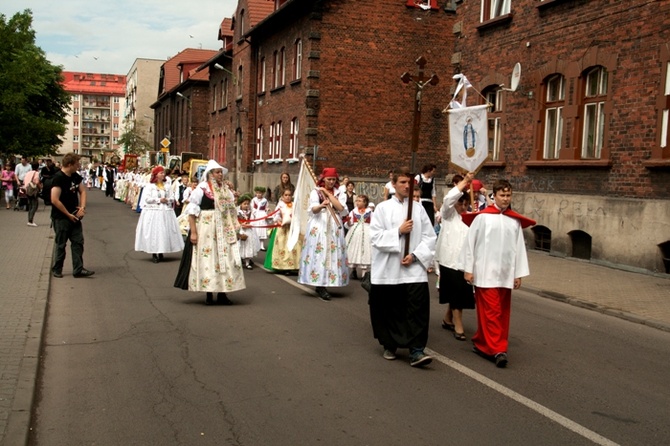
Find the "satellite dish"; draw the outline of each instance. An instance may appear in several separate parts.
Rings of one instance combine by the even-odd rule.
[[[512,75],[511,78],[511,86],[510,90],[514,92],[515,91],[517,90],[520,81],[521,73],[521,67],[520,63],[516,63],[513,69]]]
[[[508,91],[515,92],[519,86],[521,74],[521,67],[520,63],[516,63],[513,69],[510,86],[512,88],[505,88],[504,84],[499,85],[503,91]]]

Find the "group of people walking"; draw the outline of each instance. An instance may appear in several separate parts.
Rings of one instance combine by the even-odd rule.
[[[326,302],[332,300],[331,289],[348,286],[351,277],[359,277],[369,293],[369,308],[373,334],[382,347],[383,358],[395,360],[399,349],[408,349],[410,365],[421,368],[433,360],[425,351],[428,339],[430,307],[429,272],[438,273],[439,303],[448,305],[441,324],[459,341],[467,340],[462,317],[463,310],[477,308],[477,330],[472,339],[475,352],[504,367],[509,363],[507,355],[511,290],[520,287],[521,278],[529,274],[522,229],[536,223],[511,210],[512,185],[504,180],[497,181],[488,200],[491,204],[480,209],[478,199],[471,200],[470,190],[476,181],[473,173],[453,176],[453,185],[438,208],[434,176],[437,166],[427,165],[418,176],[407,169],[392,170],[385,190],[388,198],[374,206],[365,195],[356,195],[352,181],[341,184],[336,168],[327,167],[322,170],[315,188],[309,192],[306,210],[292,200],[295,190],[288,173],[282,174],[280,184],[274,191],[275,207],[272,211],[265,188],[255,188],[254,195],[237,193],[232,184],[224,179],[228,169],[210,159],[198,184],[181,178],[181,189],[167,186],[164,168],[159,166],[151,170],[149,181],[134,192],[120,192],[133,207],[136,201],[141,213],[136,232],[135,249],[152,254],[152,260],[159,264],[164,254],[183,251],[174,286],[186,290],[205,293],[205,304],[231,305],[228,293],[246,289],[244,269],[253,269],[253,259],[261,249],[267,249],[264,266],[274,271],[297,275],[297,282],[314,287],[316,296]],[[297,243],[291,243],[291,224],[297,213],[308,222]],[[185,231],[180,230],[178,215],[186,223]],[[134,181],[127,177],[125,188],[132,189]],[[182,211],[174,213],[178,203]],[[417,190],[416,199],[411,190]]]

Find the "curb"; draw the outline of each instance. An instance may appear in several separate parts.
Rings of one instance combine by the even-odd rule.
[[[35,401],[41,353],[47,313],[48,298],[51,276],[50,272],[53,253],[53,235],[49,226],[46,239],[44,259],[41,268],[35,300],[30,319],[29,327],[26,333],[26,342],[18,375],[17,384],[2,444],[7,445],[24,445],[28,443],[31,427],[33,405]]]
[[[652,328],[658,329],[663,331],[670,332],[670,324],[660,321],[646,318],[618,309],[582,300],[552,291],[544,290],[538,288],[522,285],[521,289],[539,296],[560,302],[566,303],[576,307],[587,309],[635,323],[648,326]]]

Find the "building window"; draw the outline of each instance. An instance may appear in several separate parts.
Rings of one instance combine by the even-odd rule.
[[[113,129],[114,131],[118,131],[119,129],[119,127],[118,123],[113,123]]]
[[[662,117],[660,133],[661,133],[660,140],[660,146],[664,152],[667,152],[670,145],[669,137],[670,119],[670,61],[668,61],[665,66],[664,89],[664,99],[662,109]]]
[[[274,149],[275,126],[275,121],[270,124],[270,132],[268,144],[268,158],[269,160],[273,159]]]
[[[282,122],[278,121],[275,125],[274,140],[274,147],[273,158],[276,160],[281,160],[282,134]]]
[[[216,111],[217,109],[217,101],[218,97],[217,90],[217,84],[215,83],[213,83],[212,87],[212,91],[211,95],[212,99],[212,111]]]
[[[438,10],[439,8],[437,0],[407,0],[406,5],[407,7],[418,8],[425,10],[433,9],[434,10]]]
[[[218,138],[219,138],[217,150],[217,156],[216,158],[220,164],[226,164],[227,162],[226,149],[226,134],[224,133],[219,133]]]
[[[73,111],[73,115],[79,115],[79,110],[78,108],[74,108]]]
[[[79,121],[73,121],[73,126],[74,128],[78,128],[79,126]]]
[[[607,95],[608,83],[608,74],[606,69],[601,66],[597,66],[587,71],[584,77],[583,112],[583,118],[581,155],[582,159],[600,159],[603,147],[605,116],[605,100]]]
[[[255,160],[262,160],[262,154],[264,138],[264,133],[263,126],[259,125],[257,129],[256,142],[255,153],[255,157],[254,155]]]
[[[302,73],[301,64],[302,66],[302,43],[301,39],[297,39],[294,46],[295,55],[294,62],[294,80],[301,79]]]
[[[560,150],[562,144],[563,128],[563,110],[565,98],[565,77],[559,74],[555,74],[548,78],[546,85],[544,121],[543,156],[544,159],[558,159]]]
[[[77,135],[73,135],[73,142],[78,142],[79,140],[79,136]]]
[[[266,77],[266,62],[265,57],[260,58],[259,71],[259,81],[258,83],[259,87],[259,92],[263,94],[266,90],[266,85],[265,81]]]
[[[243,36],[245,32],[245,11],[241,9],[239,16],[239,40],[243,39]]]
[[[280,62],[281,66],[280,73],[280,77],[279,81],[281,86],[285,85],[285,80],[286,62],[285,64],[286,58],[285,49],[283,46],[280,51]]]
[[[237,87],[236,91],[237,95],[237,98],[241,98],[243,93],[242,86],[242,82],[243,68],[241,64],[238,68],[237,79],[236,77],[235,82]]]
[[[118,97],[114,97],[113,99],[113,103],[120,103],[120,98]]]
[[[229,84],[228,77],[227,77],[223,79],[222,84],[222,93],[221,91],[222,97],[222,108],[224,108],[228,106],[228,96]]]
[[[289,159],[296,159],[296,154],[299,148],[299,122],[297,117],[291,120],[290,133],[289,153],[288,156]]]
[[[273,53],[274,57],[274,62],[273,85],[273,89],[284,85],[285,79],[285,51],[283,47],[282,49]]]
[[[483,92],[483,95],[491,106],[488,115],[487,137],[488,145],[489,159],[496,162],[501,161],[502,122],[503,102],[503,91],[496,85],[487,87]]]
[[[510,13],[511,9],[511,0],[482,0],[481,7],[481,22],[485,22],[493,19]]]
[[[118,110],[114,110],[113,116],[115,117],[119,117],[119,112]]]
[[[71,95],[71,98],[73,102],[78,101],[79,101],[79,96],[78,94],[75,94]]]

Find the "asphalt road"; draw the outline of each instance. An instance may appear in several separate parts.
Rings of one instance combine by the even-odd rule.
[[[509,367],[501,370],[471,352],[471,342],[459,342],[439,326],[443,308],[433,299],[429,348],[438,358],[426,370],[410,368],[405,350],[395,362],[382,359],[379,344],[372,338],[365,292],[354,281],[347,289],[334,289],[335,300],[325,304],[289,278],[256,269],[247,273],[247,290],[229,295],[236,304],[231,307],[205,307],[203,295],[172,288],[180,256],[168,255],[165,263],[153,264],[149,255],[132,250],[138,215],[94,190],[87,205],[85,266],[97,272],[91,279],[73,279],[67,258],[64,279],[52,279],[44,354],[31,439],[33,445],[478,445],[653,445],[670,443],[669,333],[517,291],[513,296]],[[465,312],[467,337],[475,331],[475,312]]]

